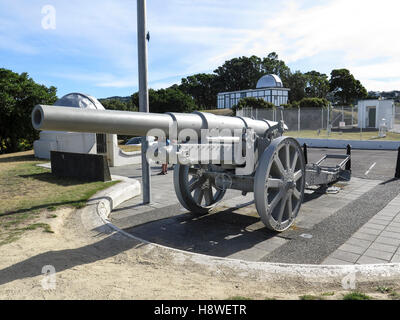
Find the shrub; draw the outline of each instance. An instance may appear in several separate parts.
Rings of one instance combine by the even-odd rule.
[[[299,107],[302,108],[325,108],[328,106],[328,102],[326,99],[320,98],[303,98],[299,103]]]
[[[284,104],[281,106],[285,108],[283,109],[288,109],[299,108],[300,103],[298,101],[294,101],[294,102],[286,104]]]
[[[238,104],[233,107],[234,110],[240,110],[246,107],[248,107],[256,109],[260,109],[275,108],[274,104],[270,102],[268,102],[261,98],[250,97],[246,97],[239,100]]]

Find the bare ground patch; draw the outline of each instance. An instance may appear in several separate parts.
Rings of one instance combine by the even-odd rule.
[[[87,229],[81,217],[84,211],[71,207],[56,206],[50,209],[47,203],[35,218],[34,222],[29,221],[28,225],[36,224],[40,226],[47,225],[52,232],[44,232],[42,227],[33,228],[10,243],[3,244],[0,249],[2,256],[0,260],[0,299],[260,299],[342,299],[352,291],[341,290],[337,285],[318,285],[311,287],[300,280],[288,286],[285,278],[279,275],[268,277],[261,273],[248,273],[232,268],[196,263],[184,256],[179,259],[168,250],[153,247],[117,234],[105,234],[95,229]],[[399,286],[398,282],[373,284],[357,289],[372,299],[398,299]],[[45,290],[42,285],[46,277],[42,272],[43,266],[52,265],[56,271],[56,289]],[[33,191],[25,186],[24,192],[29,196]],[[360,294],[356,293],[347,297],[364,297]],[[40,188],[37,181],[33,181],[35,188]],[[15,162],[24,162],[23,158]],[[13,165],[6,161],[7,166]],[[0,160],[0,166],[5,163]]]
[[[117,234],[101,234],[95,230],[85,230],[80,217],[81,210],[70,209],[55,212],[57,216],[49,223],[54,233],[47,234],[37,230],[33,230],[17,241],[3,246],[0,264],[0,299],[214,299],[322,299],[327,300],[342,299],[352,291],[332,289],[331,287],[309,288],[301,282],[291,288],[286,285],[285,279],[278,276],[272,281],[267,281],[263,275],[247,275],[230,268],[218,268],[194,263],[187,259],[180,260],[166,250],[157,250],[137,241],[125,238]],[[394,284],[382,286],[379,292],[377,284],[361,290],[366,294],[372,299],[395,299],[399,288]],[[45,277],[41,272],[44,265],[53,265],[56,271],[56,288],[52,290],[44,290],[41,283]],[[390,287],[390,291],[381,290]]]

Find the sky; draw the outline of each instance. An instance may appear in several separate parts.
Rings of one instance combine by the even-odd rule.
[[[148,50],[149,86],[155,89],[164,88],[180,82],[181,78],[197,73],[211,73],[225,61],[236,57],[256,55],[262,57],[273,51],[293,70],[305,72],[315,70],[329,75],[332,69],[347,68],[370,91],[400,90],[400,1],[396,0],[321,0],[317,1],[303,0],[274,1],[266,0],[147,0],[147,26],[151,36]],[[0,0],[0,68],[6,68],[18,73],[27,72],[38,83],[57,86],[59,97],[71,92],[84,92],[99,98],[130,95],[138,90],[136,0]]]

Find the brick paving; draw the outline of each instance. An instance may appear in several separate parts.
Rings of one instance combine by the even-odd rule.
[[[322,264],[341,264],[366,264],[389,263],[395,263],[400,262],[400,194],[389,203],[389,204],[366,223],[341,246],[324,260]]]

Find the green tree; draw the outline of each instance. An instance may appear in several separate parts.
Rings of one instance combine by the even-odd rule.
[[[305,95],[309,98],[326,98],[330,88],[329,83],[328,76],[325,74],[320,73],[316,71],[311,71],[304,74],[306,79]]]
[[[149,92],[149,104],[150,112],[158,113],[173,112],[182,112],[182,113],[195,111],[197,108],[193,98],[189,95],[181,91],[177,86],[174,86],[169,88],[156,90],[150,89]],[[139,97],[138,93],[132,94],[132,101],[133,105],[139,106]]]
[[[218,92],[225,91],[233,91],[251,89],[255,88],[258,81],[264,74],[276,74],[281,78],[285,87],[288,80],[291,75],[290,68],[286,65],[284,61],[280,60],[278,56],[275,52],[270,52],[266,58],[261,58],[256,56],[235,58],[227,61],[220,67],[215,70],[214,72],[217,76],[213,84],[218,88]]]
[[[221,89],[217,81],[217,75],[213,74],[208,74],[202,73],[200,74],[196,74],[182,79],[179,89],[193,98],[198,107],[202,109],[216,109],[216,98]]]
[[[291,74],[290,68],[286,65],[284,61],[280,60],[278,54],[274,52],[270,52],[267,57],[263,58],[262,63],[262,70],[264,74],[274,74],[278,75],[281,79],[283,83],[284,86],[287,86],[287,82]]]
[[[327,107],[329,102],[326,99],[322,98],[303,98],[299,103],[299,107],[302,108],[325,108]]]
[[[134,105],[133,104],[131,98],[130,100],[125,102],[120,99],[114,98],[112,99],[103,99],[99,100],[105,108],[106,109],[110,110],[125,111],[138,111],[138,107]]]
[[[349,105],[355,102],[355,100],[365,98],[368,96],[368,93],[359,80],[356,80],[349,70],[345,69],[336,69],[331,72],[330,85],[330,91],[333,97],[334,103],[337,104]]]
[[[290,87],[289,96],[289,100],[291,103],[302,100],[305,96],[306,89],[307,83],[307,78],[304,74],[299,71],[295,71],[297,72],[290,74],[289,78],[287,80],[286,85],[289,89]]]
[[[225,62],[225,63],[214,71],[217,76],[215,84],[221,91],[235,91],[242,90],[251,89],[256,87],[257,82],[264,73],[261,58],[255,56],[247,57],[235,58]]]
[[[57,100],[56,91],[57,89],[53,86],[49,87],[35,83],[33,79],[29,77],[27,73],[18,74],[6,69],[0,68],[0,153],[8,153],[21,151],[27,148],[31,148],[34,140],[38,138],[38,132],[33,129],[31,122],[31,113],[35,105],[40,104],[45,104],[52,105]]]

